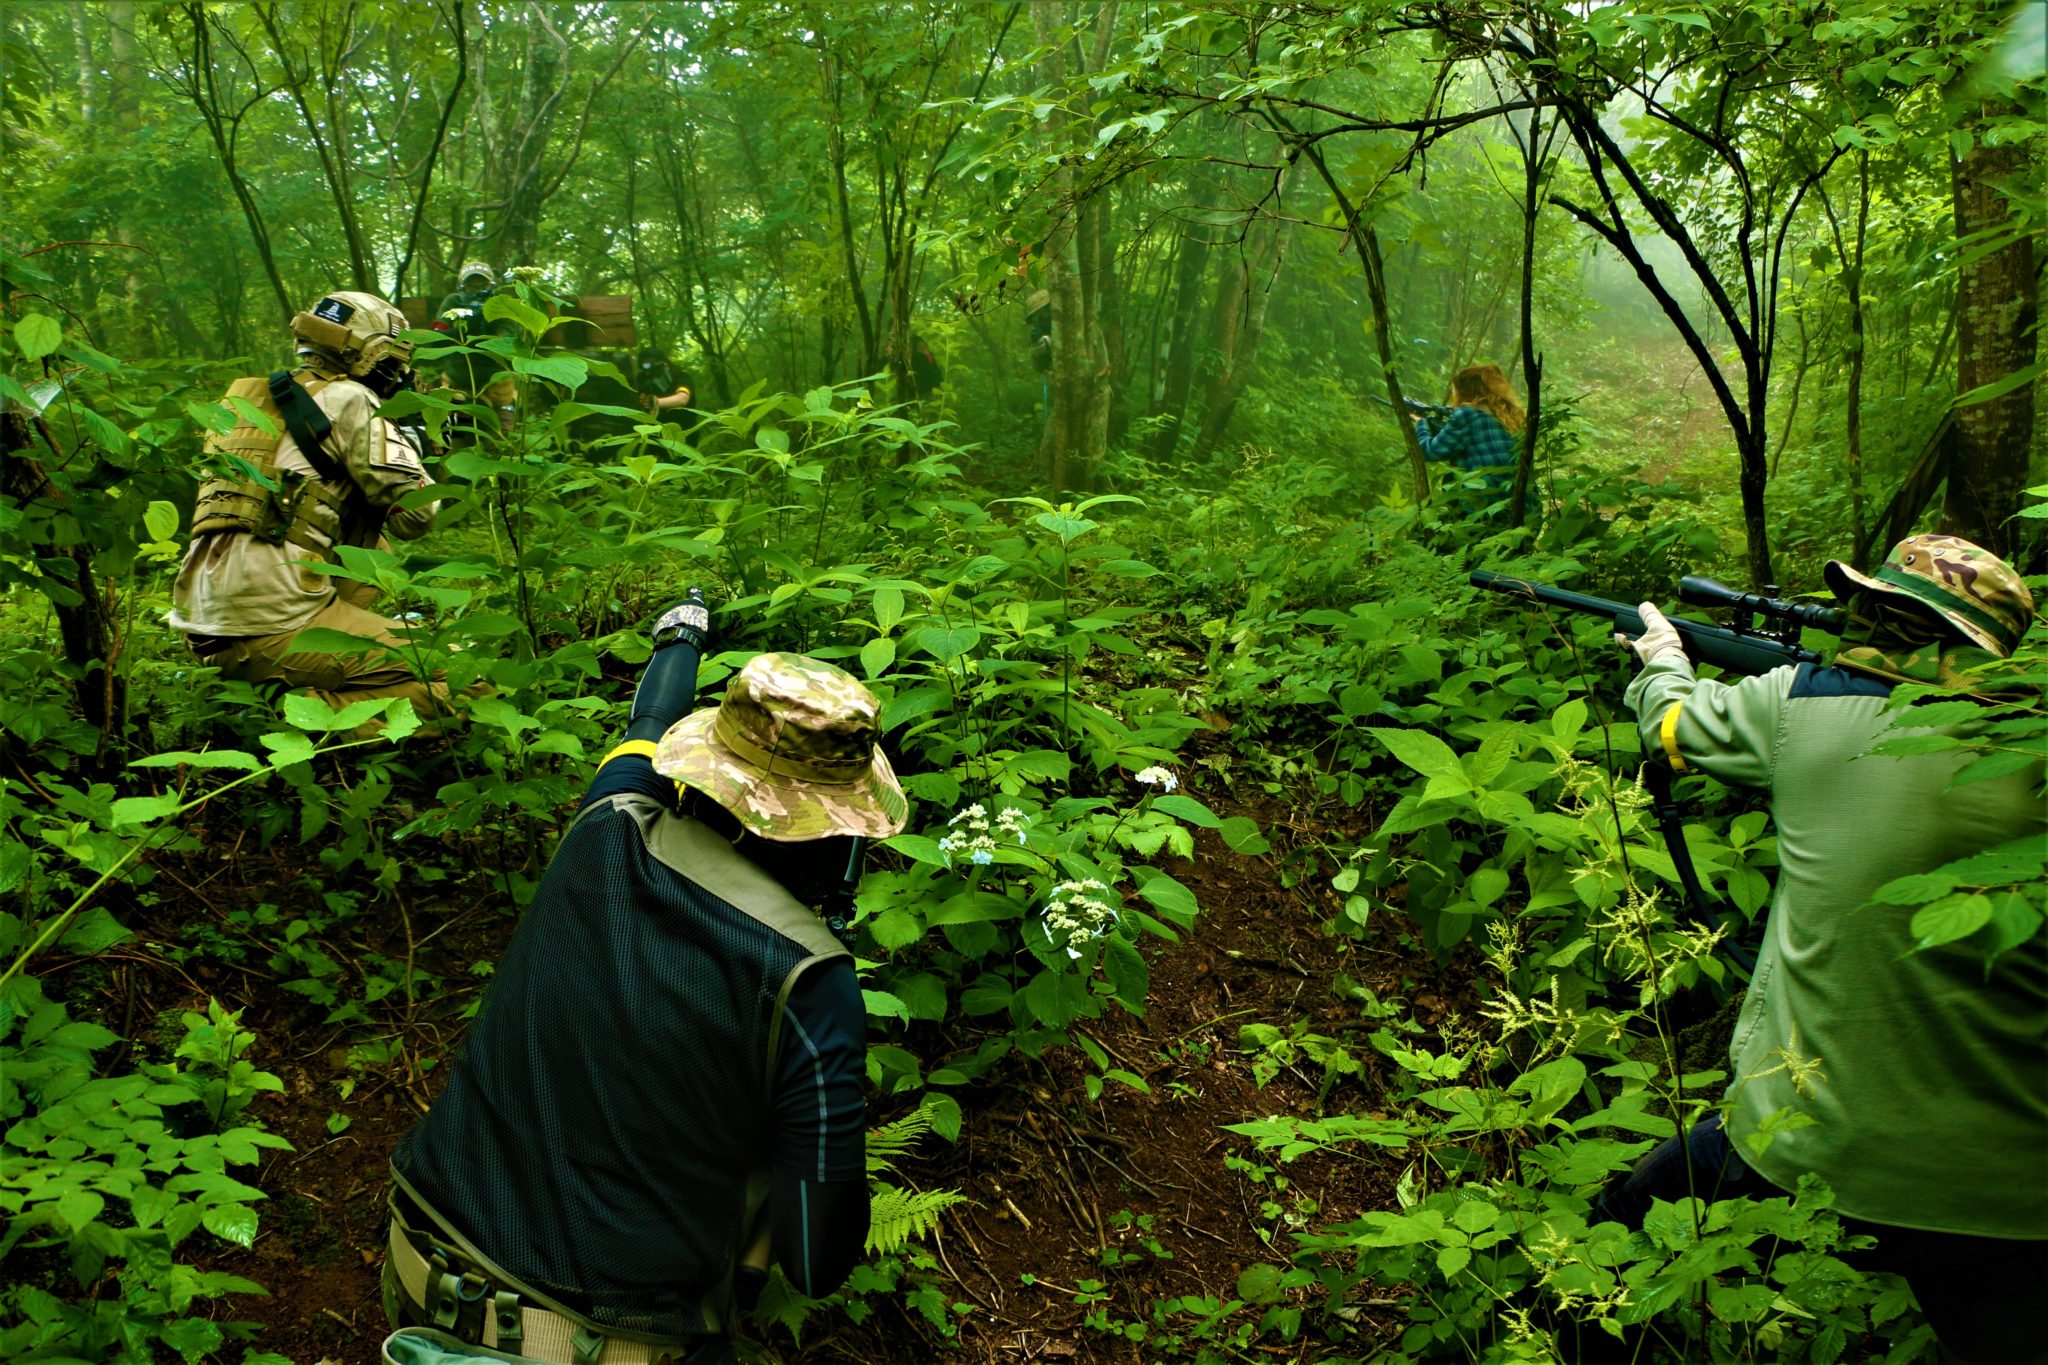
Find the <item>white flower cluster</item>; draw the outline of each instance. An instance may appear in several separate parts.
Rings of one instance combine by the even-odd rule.
[[[1134,775],[1134,780],[1140,784],[1160,786],[1165,793],[1171,793],[1180,785],[1177,777],[1168,769],[1162,766],[1151,766]]]
[[[1082,955],[1076,941],[1100,937],[1117,921],[1116,911],[1096,894],[1108,890],[1104,883],[1091,878],[1062,882],[1056,887],[1043,912],[1044,921],[1050,937],[1064,945],[1070,958],[1078,959]]]
[[[1023,812],[1013,807],[1006,807],[997,812],[992,823],[985,807],[978,802],[959,811],[948,823],[950,832],[939,840],[939,850],[950,859],[955,853],[964,853],[972,864],[982,866],[993,864],[998,837],[1012,838],[1020,847],[1027,842],[1025,831],[1029,822]]]

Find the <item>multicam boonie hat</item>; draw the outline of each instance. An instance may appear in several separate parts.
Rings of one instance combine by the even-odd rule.
[[[803,655],[772,653],[754,657],[730,682],[720,706],[700,710],[671,726],[659,741],[652,763],[657,772],[702,792],[733,812],[751,832],[773,841],[792,842],[841,835],[883,837],[900,832],[908,818],[908,803],[879,745],[878,700],[848,672]]]
[[[1910,598],[1931,609],[1970,640],[2003,657],[2010,656],[2034,619],[2035,607],[2030,591],[2014,569],[1983,548],[1951,535],[1926,534],[1909,537],[1894,546],[1874,576],[1862,574],[1841,561],[1828,561],[1825,580],[1837,597],[1847,602],[1860,589],[1898,598]]]

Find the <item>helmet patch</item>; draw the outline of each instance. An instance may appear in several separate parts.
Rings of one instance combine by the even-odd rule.
[[[312,311],[315,317],[341,324],[345,324],[354,316],[355,308],[339,298],[328,296],[320,300]]]

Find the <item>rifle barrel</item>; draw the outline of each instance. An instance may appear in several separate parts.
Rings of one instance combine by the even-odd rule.
[[[1698,663],[1710,663],[1728,672],[1760,674],[1787,664],[1824,662],[1820,654],[1799,646],[1785,644],[1765,636],[1681,617],[1666,617],[1683,640],[1688,656]],[[1477,569],[1470,574],[1470,582],[1477,587],[1611,620],[1618,630],[1637,636],[1647,630],[1638,609],[1623,603],[1557,588],[1543,583]]]

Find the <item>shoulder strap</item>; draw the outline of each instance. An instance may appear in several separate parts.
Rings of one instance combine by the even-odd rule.
[[[287,429],[303,454],[321,479],[331,482],[348,483],[348,477],[345,471],[325,449],[325,442],[332,432],[332,423],[290,372],[279,371],[269,374],[268,382],[269,391]]]

